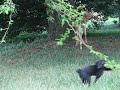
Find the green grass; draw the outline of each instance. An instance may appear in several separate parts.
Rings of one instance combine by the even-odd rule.
[[[118,71],[105,72],[103,75],[98,81],[96,84],[93,84],[89,87],[83,85],[79,77],[76,72],[76,69],[81,68],[90,64],[94,64],[98,59],[99,58],[89,53],[85,48],[82,51],[78,49],[80,48],[74,47],[72,48],[68,47],[58,48],[55,50],[52,49],[47,47],[47,46],[43,48],[40,48],[40,43],[38,44],[34,42],[30,44],[25,44],[21,43],[17,45],[12,44],[1,47],[0,58],[0,85],[1,90],[97,90],[119,90],[120,82],[119,77],[120,79],[120,75]],[[107,47],[103,46],[98,50],[110,56],[110,58],[114,58],[119,61],[120,55],[120,49],[113,48],[110,52],[109,49],[111,47],[105,46]],[[100,39],[97,40],[102,43],[99,44],[104,45],[104,44],[105,43],[100,41],[102,40]],[[104,48],[107,48],[106,51],[101,50]],[[96,44],[93,40],[93,45]],[[117,41],[119,39],[113,38]],[[93,76],[92,81],[95,80]],[[94,40],[96,37],[93,37]],[[106,38],[104,37],[106,36],[102,37],[102,38]]]
[[[105,72],[101,78],[100,78],[96,84],[92,84],[89,88],[85,85],[83,85],[77,73],[76,74],[76,69],[81,68],[88,65],[93,64],[97,61],[99,60],[99,58],[89,53],[87,49],[84,46],[82,51],[77,47],[66,46],[64,47],[60,47],[56,49],[53,49],[47,46],[48,45],[43,46],[43,43],[39,42],[40,41],[36,41],[32,43],[21,43],[23,42],[16,44],[5,44],[0,46],[0,90],[120,90],[120,79],[119,81],[120,76],[119,71],[113,71]],[[89,32],[88,36],[89,36],[88,40],[90,45],[91,45],[96,49],[101,52],[102,52],[110,57],[110,58],[115,59],[119,62],[120,54],[120,31],[119,29],[115,29],[111,28],[113,29],[104,29],[92,32]],[[94,81],[94,77],[92,77],[92,82]]]

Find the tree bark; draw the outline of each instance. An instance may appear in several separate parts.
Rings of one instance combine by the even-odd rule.
[[[56,20],[53,22],[48,21],[48,36],[49,40],[54,40],[58,38],[60,38],[60,34],[63,34],[65,31],[67,27],[65,24],[62,28],[60,18],[57,13],[56,11],[53,15],[52,13],[52,17]]]

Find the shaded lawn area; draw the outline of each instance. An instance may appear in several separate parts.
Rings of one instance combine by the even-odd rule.
[[[21,43],[17,44],[18,45],[13,44],[2,46],[0,48],[0,90],[97,90],[120,90],[120,82],[119,77],[120,79],[120,73],[119,71],[115,71],[105,72],[103,76],[99,79],[97,83],[95,84],[92,83],[91,87],[88,88],[87,86],[83,85],[79,77],[76,72],[76,69],[81,68],[90,64],[94,64],[99,58],[89,53],[87,49],[83,47],[83,50],[81,50],[77,47],[60,47],[54,50],[46,45],[45,46],[41,48],[41,43],[37,41],[30,44]],[[119,62],[120,54],[120,33],[119,29],[115,30],[107,31],[104,30],[92,32],[89,33],[89,43],[94,46],[93,47],[101,52],[105,53],[107,55],[111,57],[109,58],[116,59],[118,63]],[[94,78],[92,78],[93,82]]]

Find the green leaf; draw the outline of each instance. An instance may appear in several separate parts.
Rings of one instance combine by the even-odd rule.
[[[65,19],[62,19],[62,24],[61,22],[62,26],[62,28],[65,23]]]
[[[46,19],[48,19],[48,21],[54,22],[56,20],[51,16],[50,16]]]
[[[57,43],[58,46],[62,46],[63,44],[63,42],[59,41]]]

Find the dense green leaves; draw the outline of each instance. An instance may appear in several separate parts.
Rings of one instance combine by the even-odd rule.
[[[62,46],[64,41],[65,41],[68,36],[69,38],[70,30],[68,27],[64,34],[59,35],[62,37],[59,39],[55,39],[58,40],[57,44],[58,46]]]
[[[80,26],[80,23],[84,14],[84,12],[83,11],[79,12],[77,11],[80,9],[86,8],[85,7],[85,5],[81,4],[83,5],[80,5],[76,10],[74,6],[73,8],[73,6],[68,3],[70,2],[66,2],[63,0],[58,0],[52,1],[52,0],[48,2],[50,3],[47,4],[49,8],[50,8],[58,13],[59,18],[61,18],[61,23],[62,27],[66,24],[68,24],[69,28],[69,30],[73,30],[75,33],[79,34],[80,34],[79,32],[81,32],[81,33],[82,36],[82,31],[83,32]],[[67,31],[62,35],[61,34],[61,38],[56,40],[58,40],[58,45],[62,45],[61,41],[62,42],[65,41],[65,40],[68,36],[69,33],[66,33]],[[79,30],[74,30],[77,29]],[[46,1],[47,3],[47,0]]]
[[[107,58],[109,57],[99,52],[94,50],[91,46],[86,44],[82,38],[83,31],[80,26],[80,23],[83,17],[84,13],[82,10],[84,7],[85,9],[85,5],[83,5],[83,4],[76,8],[78,9],[76,9],[71,5],[68,3],[64,2],[64,0],[57,0],[53,1],[51,0],[51,2],[48,2],[51,3],[51,7],[50,4],[48,5],[49,7],[50,8],[58,13],[58,14],[61,18],[61,22],[62,26],[66,23],[67,23],[69,27],[65,33],[63,34],[61,34],[61,38],[59,39],[55,39],[58,40],[57,45],[58,45],[62,46],[64,41],[65,41],[67,37],[69,37],[70,30],[75,31],[73,32],[77,35],[75,36],[77,41],[79,41],[79,43],[85,45],[90,51],[90,53],[92,53],[96,55],[101,59],[105,60],[106,61],[105,66],[113,69],[116,68],[120,68],[120,65],[117,65],[115,61],[116,60],[111,60],[111,62],[109,58]],[[105,2],[104,0],[101,2],[99,3],[103,3]],[[80,8],[81,12],[78,11]],[[87,6],[89,6],[88,3]],[[94,8],[96,7],[94,6],[93,6]],[[97,2],[99,2],[98,0]],[[93,3],[95,3],[94,1]]]
[[[2,38],[6,29],[8,25],[8,23],[12,23],[7,21],[9,21],[9,17],[10,13],[11,12],[15,13],[16,14],[12,14],[12,19],[14,22],[10,28],[9,27],[9,32],[7,34],[6,40],[12,42],[10,41],[15,42],[17,42],[13,39],[15,38],[22,32],[26,31],[26,32],[30,33],[34,32],[36,33],[40,33],[44,31],[46,31],[47,24],[48,24],[47,20],[49,19],[50,20],[54,20],[53,18],[47,19],[46,8],[45,3],[44,5],[45,1],[46,0],[29,0],[29,2],[26,0],[13,0],[13,3],[16,3],[11,5],[11,11],[9,11],[9,13],[6,9],[6,13],[2,14],[0,16],[0,21],[3,21],[1,22],[0,23],[0,27],[2,31],[1,33],[0,31],[0,38]],[[0,6],[3,5],[5,5],[4,2],[1,2]],[[15,8],[14,12],[13,11],[14,7]],[[9,4],[7,4],[8,6],[9,8]],[[6,14],[7,12],[8,14],[8,15]],[[6,0],[9,1],[11,0]]]
[[[11,1],[13,0],[5,0],[3,4],[1,5],[0,6],[0,14],[4,14],[9,15],[9,19],[8,23],[7,28],[1,30],[5,30],[5,32],[0,42],[0,44],[6,41],[5,40],[5,39],[7,35],[9,29],[13,22],[12,18],[12,14],[15,13],[16,9],[15,11],[15,4]]]
[[[0,6],[0,14],[3,14],[1,13],[9,15],[7,14],[11,13],[15,13],[16,12],[15,8],[15,4],[10,1],[12,0],[7,0],[1,5]]]

